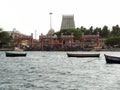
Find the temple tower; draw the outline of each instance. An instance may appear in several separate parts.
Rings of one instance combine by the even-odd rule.
[[[63,15],[62,18],[61,29],[75,29],[74,16],[75,15]]]

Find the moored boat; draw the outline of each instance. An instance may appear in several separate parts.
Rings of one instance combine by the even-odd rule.
[[[20,52],[4,52],[6,53],[6,57],[25,57],[27,54],[28,53]]]
[[[111,56],[104,54],[106,62],[106,63],[113,64],[120,64],[120,57],[112,56]]]
[[[76,53],[78,54],[71,53],[67,53],[67,56],[70,57],[99,57],[101,55],[99,54],[80,54]]]

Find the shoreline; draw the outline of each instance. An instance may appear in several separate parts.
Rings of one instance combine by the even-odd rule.
[[[87,51],[87,50],[22,50],[25,51]],[[103,49],[97,51],[120,51],[120,48],[112,48],[108,49]],[[12,48],[0,48],[0,51],[17,51]],[[89,51],[87,52],[93,51],[95,50],[88,50]]]
[[[12,48],[0,48],[0,51],[14,51],[14,49]]]

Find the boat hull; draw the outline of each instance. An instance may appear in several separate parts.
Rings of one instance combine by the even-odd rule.
[[[120,64],[120,57],[110,56],[109,56],[105,54],[104,54],[106,62],[106,63],[113,64]]]
[[[26,55],[26,53],[17,53],[13,52],[15,53],[11,52],[6,52],[6,57],[25,57]]]
[[[99,57],[101,55],[99,54],[75,54],[67,53],[67,56],[70,57]]]

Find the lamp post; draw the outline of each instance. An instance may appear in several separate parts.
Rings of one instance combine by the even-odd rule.
[[[50,17],[50,29],[52,29],[52,12],[49,13]]]

